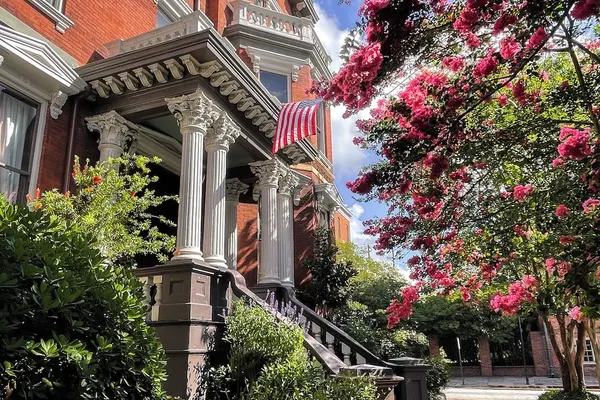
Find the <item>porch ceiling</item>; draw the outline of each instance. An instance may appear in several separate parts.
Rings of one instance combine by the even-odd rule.
[[[271,158],[270,149],[280,105],[266,90],[256,77],[237,55],[235,49],[227,40],[222,38],[212,27],[203,31],[91,63],[76,69],[80,76],[93,87],[97,95],[96,106],[99,112],[114,110],[126,118],[139,123],[164,116],[166,109],[165,98],[191,93],[199,86],[210,96],[219,108],[230,111],[230,115],[242,127],[245,151],[252,147],[255,157],[258,153],[264,158]],[[316,159],[317,155],[311,145],[303,141],[289,146],[278,154],[289,164],[308,162]]]

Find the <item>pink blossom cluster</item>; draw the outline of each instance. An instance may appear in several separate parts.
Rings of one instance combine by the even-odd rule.
[[[564,218],[570,215],[571,213],[570,209],[563,204],[560,204],[557,208],[555,214],[556,216],[560,218]]]
[[[572,264],[566,261],[560,262],[553,258],[548,258],[545,262],[545,268],[547,272],[551,275],[556,271],[559,277],[563,277],[570,271]]]
[[[513,195],[516,201],[522,202],[532,193],[534,189],[532,185],[528,184],[529,185],[519,185],[514,187],[513,191]]]
[[[600,200],[599,200],[591,198],[585,201],[582,205],[584,212],[584,213],[589,214],[594,212],[600,204]]]
[[[391,328],[398,324],[399,320],[408,319],[412,313],[412,305],[419,300],[419,284],[416,285],[410,286],[403,289],[401,293],[401,301],[394,299],[390,305],[386,310],[388,314],[388,327]]]
[[[362,47],[356,50],[349,59],[348,63],[344,65],[328,84],[325,82],[315,82],[310,91],[326,101],[332,101],[335,103],[344,103],[347,107],[347,113],[355,112],[368,106],[375,91],[374,82],[377,77],[383,61],[383,57],[381,53],[381,43],[377,42]]]
[[[574,306],[569,312],[569,316],[573,319],[579,322],[581,322],[585,320],[585,318],[580,306]]]
[[[576,19],[580,20],[584,20],[589,18],[593,16],[598,16],[600,9],[600,2],[597,0],[578,0],[575,4],[571,12],[571,16]]]
[[[559,138],[561,142],[558,147],[558,152],[562,157],[580,161],[592,153],[589,143],[590,138],[589,135],[590,130],[587,128],[583,130],[579,130],[574,128],[565,126],[561,130]]]
[[[536,278],[530,275],[525,275],[522,279],[511,284],[508,289],[508,294],[504,295],[497,293],[490,301],[490,307],[497,312],[501,312],[506,315],[515,315],[519,310],[522,303],[529,302],[533,302],[539,286],[539,284]]]
[[[443,172],[447,170],[449,166],[449,162],[448,158],[436,152],[430,152],[426,154],[424,161],[424,166],[430,169],[430,179],[434,180],[439,178],[443,173]]]
[[[345,184],[352,192],[359,194],[366,194],[370,192],[373,188],[375,172],[373,171],[369,171],[358,178],[353,182],[350,181]]]

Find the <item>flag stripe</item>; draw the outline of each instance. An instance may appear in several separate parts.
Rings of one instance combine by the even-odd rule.
[[[275,130],[275,136],[273,142],[273,155],[279,150],[308,136],[315,135],[318,133],[317,126],[317,112],[323,100],[306,100],[298,102],[284,104],[280,111]]]

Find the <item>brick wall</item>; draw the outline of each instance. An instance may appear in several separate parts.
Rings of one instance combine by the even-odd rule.
[[[314,190],[312,184],[303,189],[299,205],[294,207],[294,240],[295,280],[296,286],[306,283],[309,278],[308,270],[302,266],[303,261],[312,257],[314,253],[314,244],[313,235],[317,225],[317,216],[315,206]]]
[[[66,160],[66,156],[70,123],[72,115],[72,107],[76,98],[72,97],[63,108],[63,113],[55,120],[46,115],[46,125],[43,139],[42,148],[37,186],[43,191],[54,189],[62,189],[65,169],[72,169],[73,160]],[[87,158],[94,164],[99,157],[96,141],[96,136],[88,132],[83,118],[89,115],[89,104],[84,101],[80,104],[73,137],[73,155],[79,155],[82,165]],[[70,178],[70,185],[75,184]]]
[[[100,1],[80,0],[64,0],[64,13],[75,25],[67,29],[64,34],[59,32],[55,28],[55,22],[47,17],[30,3],[24,0],[0,0],[0,7],[4,8],[52,42],[74,57],[82,65],[91,60],[107,56],[107,51],[104,44],[119,38],[127,39],[155,28],[157,7],[153,0],[104,0]]]
[[[350,223],[348,219],[341,213],[337,212],[334,218],[334,225],[336,240],[343,242],[347,242],[351,241],[350,234]]]
[[[238,271],[245,277],[247,285],[251,287],[257,284],[258,264],[258,205],[250,203],[239,203],[238,208],[237,224],[238,232]]]

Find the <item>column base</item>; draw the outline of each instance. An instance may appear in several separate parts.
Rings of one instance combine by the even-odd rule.
[[[197,248],[185,248],[179,250],[178,254],[177,254],[170,259],[176,261],[185,260],[194,260],[202,262],[205,261],[203,255],[203,253]]]
[[[224,258],[216,256],[208,256],[204,258],[204,261],[209,264],[216,268],[228,269],[228,267]]]
[[[251,288],[252,292],[253,292],[259,297],[264,300],[266,299],[268,293],[274,293],[279,294],[279,292],[285,292],[280,282],[272,283],[266,283],[262,282]]]
[[[293,282],[287,281],[282,281],[281,284],[283,287],[291,289],[295,289],[295,286]]]

